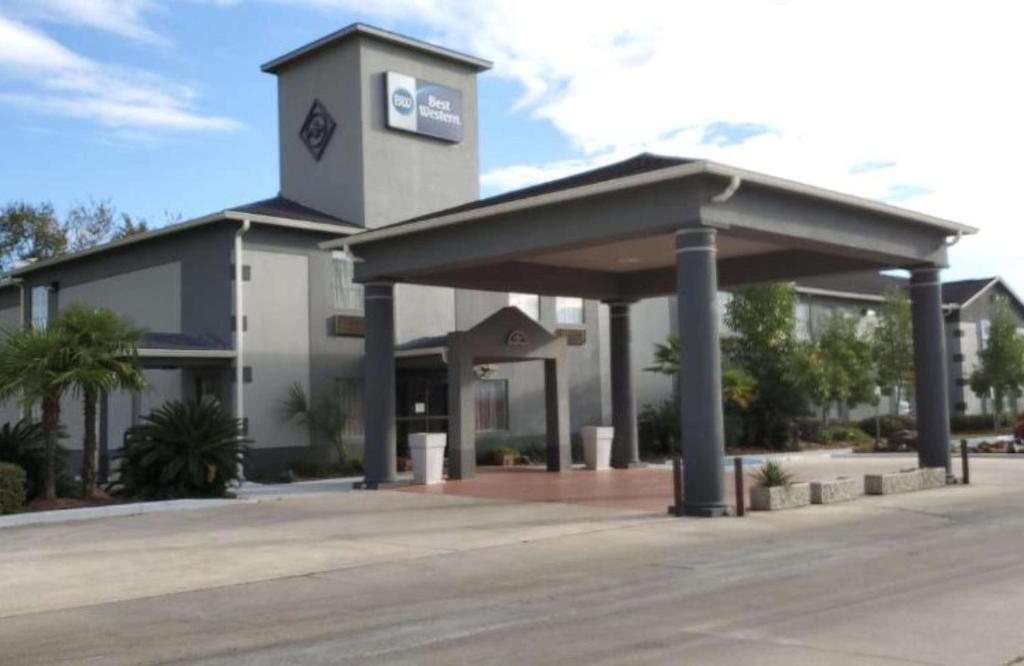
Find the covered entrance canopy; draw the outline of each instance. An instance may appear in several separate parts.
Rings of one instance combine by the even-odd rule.
[[[366,474],[370,484],[394,479],[394,412],[393,285],[398,282],[598,299],[611,305],[611,337],[613,424],[617,433],[612,455],[620,467],[636,457],[635,403],[629,354],[630,304],[645,297],[676,294],[682,353],[681,430],[685,462],[686,510],[695,515],[718,515],[724,512],[723,437],[717,303],[717,290],[743,284],[863,270],[906,269],[911,271],[921,463],[941,467],[948,461],[948,415],[939,272],[946,264],[948,240],[976,230],[963,225],[895,207],[713,163],[644,154],[607,167],[331,241],[325,247],[346,247],[357,256],[356,279],[366,284]]]

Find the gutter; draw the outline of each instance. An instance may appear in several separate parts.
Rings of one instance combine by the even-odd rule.
[[[360,232],[343,239],[327,241],[320,244],[321,249],[335,249],[344,245],[352,246],[425,230],[444,227],[477,219],[529,209],[543,205],[566,202],[601,194],[619,191],[635,187],[705,174],[730,178],[729,187],[717,196],[722,202],[732,197],[742,182],[825,201],[834,204],[898,218],[902,221],[927,226],[947,232],[949,236],[973,234],[978,230],[969,226],[903,208],[785,179],[749,171],[707,161],[696,161],[690,163],[610,180],[445,214],[409,222],[401,222],[376,229]]]

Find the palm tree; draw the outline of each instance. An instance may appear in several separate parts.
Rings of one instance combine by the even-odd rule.
[[[114,390],[141,391],[147,382],[138,363],[137,344],[142,331],[110,310],[103,308],[91,308],[81,304],[73,304],[63,311],[54,325],[66,336],[72,357],[61,378],[75,396],[82,396],[84,421],[83,456],[81,475],[83,497],[91,497],[96,490],[97,408],[99,398],[103,393]]]
[[[73,359],[67,334],[57,326],[44,329],[21,329],[6,331],[3,335],[3,342],[0,346],[0,401],[17,397],[22,406],[29,408],[40,402],[42,411],[42,426],[46,442],[46,474],[44,486],[45,498],[51,500],[56,498],[56,455],[60,426],[60,399],[69,387],[67,373]]]

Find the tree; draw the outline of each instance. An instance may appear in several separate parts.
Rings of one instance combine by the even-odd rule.
[[[0,349],[0,401],[15,398],[26,408],[41,404],[42,416],[42,426],[46,440],[46,464],[45,497],[50,500],[56,498],[56,453],[60,427],[60,399],[68,388],[66,374],[70,367],[72,355],[66,333],[57,326],[45,329],[28,329],[7,331]]]
[[[834,403],[847,407],[874,401],[875,372],[870,343],[858,334],[856,318],[840,310],[835,310],[826,321],[823,330],[815,339],[804,344],[796,356],[798,380],[810,399],[821,408],[822,423],[826,422],[829,406]]]
[[[990,313],[990,330],[986,346],[979,353],[980,367],[972,373],[969,381],[971,389],[980,397],[988,395],[990,391],[994,394],[994,411],[997,418],[1002,415],[1007,397],[1020,395],[1024,386],[1024,339],[1017,331],[1017,323],[1008,300],[1002,296],[993,298]]]
[[[44,259],[93,247],[99,244],[149,231],[149,224],[144,218],[137,218],[125,213],[118,213],[109,201],[92,201],[72,207],[62,221],[58,218],[51,203],[32,204],[22,201],[11,201],[0,210],[0,272],[8,273],[17,262],[29,258]],[[180,215],[165,214],[167,224],[180,221]]]
[[[52,325],[63,331],[73,357],[60,380],[70,388],[73,394],[82,398],[84,423],[83,452],[81,475],[83,497],[91,497],[96,491],[97,409],[99,398],[104,392],[115,390],[141,391],[147,383],[137,360],[137,343],[143,331],[110,310],[103,308],[91,308],[81,304],[71,304]]]
[[[747,409],[753,400],[756,390],[757,382],[752,376],[741,368],[728,365],[722,369],[722,385],[723,401],[726,406],[731,406],[740,409]],[[675,334],[670,334],[665,343],[657,343],[655,347],[654,364],[645,370],[675,377],[679,374],[680,352],[680,337]]]
[[[894,289],[886,293],[885,300],[880,309],[878,321],[873,333],[872,351],[877,372],[878,385],[896,396],[896,402],[892,405],[893,415],[897,414],[904,395],[909,394],[914,378],[914,365],[910,300],[903,291]]]
[[[16,262],[30,257],[47,258],[66,252],[67,240],[60,223],[56,218],[53,207],[48,203],[34,205],[24,202],[10,202],[0,210],[0,272],[6,273],[10,271]]]
[[[312,402],[308,399],[305,391],[300,384],[295,383],[288,387],[285,395],[279,404],[283,421],[295,421],[308,429],[313,437],[321,437],[329,441],[334,450],[339,465],[344,465],[347,461],[347,454],[344,439],[344,433],[347,416],[339,399],[332,395],[325,395]]]
[[[793,421],[807,411],[807,400],[800,384],[796,381],[795,362],[795,312],[797,301],[796,289],[791,284],[776,283],[750,286],[736,291],[726,308],[726,322],[734,334],[723,341],[723,348],[731,362],[746,372],[756,383],[756,391],[747,411],[748,426],[744,429],[748,438],[756,445],[782,446],[790,442]]]

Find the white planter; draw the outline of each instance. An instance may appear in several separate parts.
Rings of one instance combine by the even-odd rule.
[[[750,501],[751,509],[757,511],[769,511],[807,506],[811,503],[810,488],[810,483],[795,483],[790,485],[769,487],[757,486],[750,488]]]
[[[946,470],[942,468],[921,468],[892,473],[868,475],[864,476],[864,485],[865,493],[869,495],[888,495],[946,486]]]
[[[811,500],[812,504],[828,504],[853,500],[861,494],[862,486],[859,479],[851,477],[841,477],[833,480],[811,482],[810,486]]]
[[[446,435],[442,433],[414,433],[409,435],[409,447],[411,455],[413,468],[413,484],[437,484],[443,482],[444,451],[446,444]]]
[[[614,428],[610,427],[584,426],[581,430],[585,465],[588,470],[601,470],[610,469],[611,449],[614,432]]]

